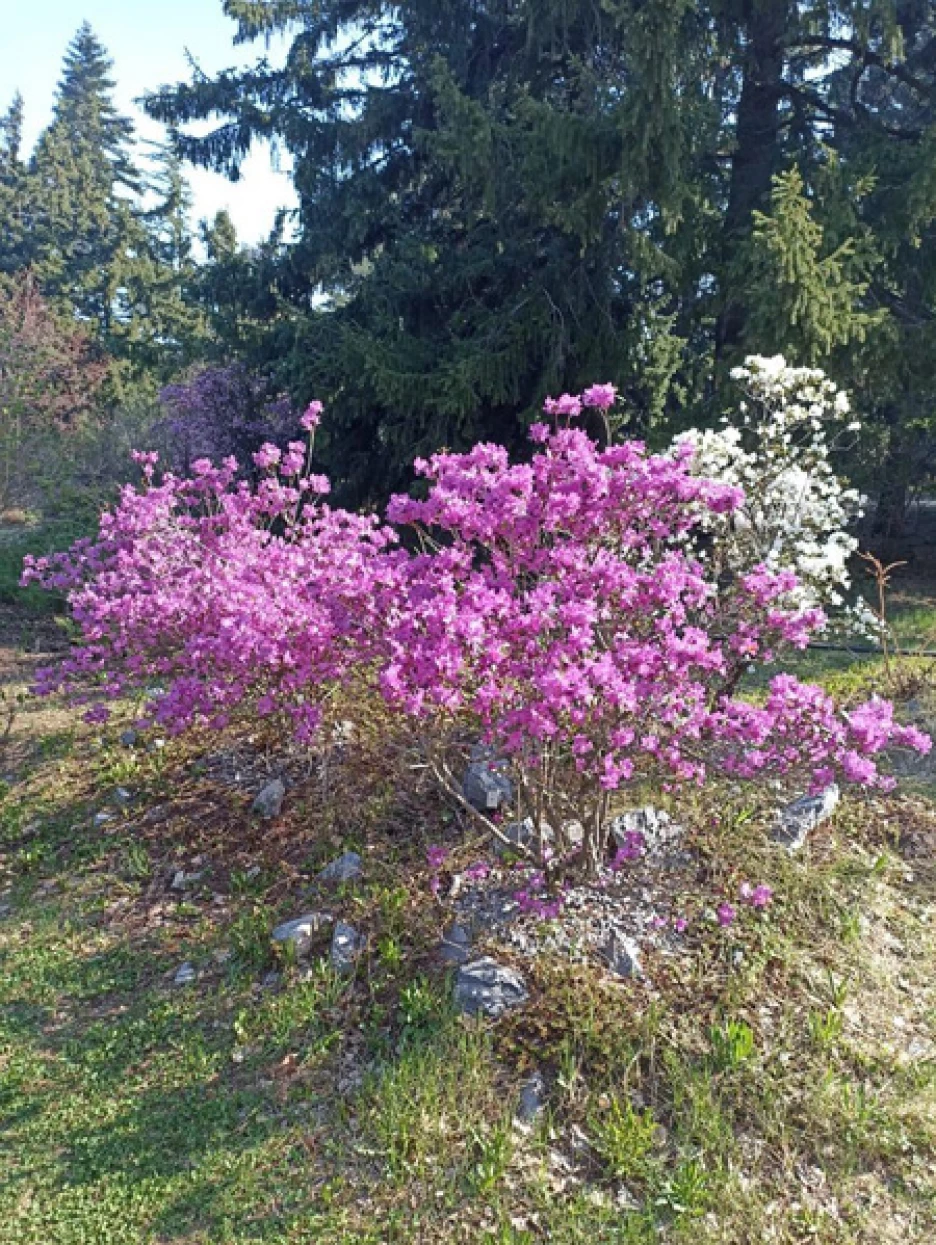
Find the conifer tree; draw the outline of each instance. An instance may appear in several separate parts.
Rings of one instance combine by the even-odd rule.
[[[136,191],[140,185],[140,176],[131,156],[134,141],[133,121],[119,113],[113,101],[113,94],[116,84],[112,76],[113,62],[86,20],[79,28],[65,53],[56,101],[55,116],[76,143],[97,149],[102,161],[102,178]]]
[[[107,349],[119,354],[128,338],[134,310],[129,289],[139,255],[145,254],[145,234],[130,192],[139,186],[139,178],[131,157],[132,123],[116,111],[111,94],[110,60],[86,23],[79,29],[66,54],[52,121],[40,137],[31,161],[34,228],[32,242],[35,269],[43,291],[61,307],[66,307],[97,332]]]
[[[908,346],[933,319],[932,283],[914,241],[931,237],[936,4],[922,0],[452,0],[225,0],[243,42],[284,33],[292,40],[282,68],[263,58],[253,68],[162,90],[149,101],[151,114],[180,129],[179,151],[194,161],[235,175],[255,140],[274,139],[292,155],[300,204],[294,241],[268,245],[237,278],[251,343],[280,365],[297,398],[340,396],[329,451],[352,496],[363,497],[404,482],[412,455],[484,438],[515,442],[544,395],[605,377],[623,385],[630,428],[652,435],[659,420],[701,419],[720,410],[727,368],[752,349],[823,364],[860,392],[894,447],[928,397],[919,363],[908,369]],[[886,398],[869,379],[887,374],[912,397]],[[208,135],[187,133],[190,121],[220,120]],[[896,188],[901,210],[889,213],[885,186]]]
[[[827,362],[831,354],[852,343],[864,343],[868,332],[884,320],[883,310],[868,310],[866,303],[874,257],[862,251],[854,233],[832,248],[826,243],[826,232],[816,217],[799,171],[795,167],[774,177],[769,212],[754,211],[752,244],[742,252],[746,265],[747,290],[750,306],[746,336],[750,350],[784,354],[805,366]]]
[[[262,62],[256,69],[161,92],[148,103],[152,114],[174,126],[221,113],[226,123],[205,138],[183,137],[179,148],[192,160],[233,172],[256,138],[277,137],[292,153],[300,202],[297,241],[282,250],[269,354],[285,359],[288,378],[299,396],[342,394],[331,441],[336,463],[357,498],[401,482],[413,453],[485,438],[516,442],[546,393],[605,376],[624,382],[644,422],[659,409],[682,344],[681,299],[694,294],[694,225],[700,210],[697,160],[717,116],[705,97],[707,49],[693,7],[677,0],[640,7],[435,0],[369,4],[335,0],[267,5],[232,0],[226,7],[246,39],[287,31],[294,39],[282,71]],[[264,299],[269,286],[260,272],[254,284]],[[644,359],[652,337],[653,367]]]
[[[31,259],[30,230],[30,191],[28,170],[22,154],[22,137],[24,114],[23,97],[17,92],[8,110],[0,119],[0,273],[13,273],[25,267]]]
[[[127,288],[128,304],[132,312],[127,324],[128,350],[137,370],[164,382],[192,362],[202,352],[206,321],[197,301],[197,265],[190,222],[192,198],[179,158],[169,142],[153,146],[143,182],[149,206],[139,209],[139,222],[144,231],[145,247],[136,254]]]

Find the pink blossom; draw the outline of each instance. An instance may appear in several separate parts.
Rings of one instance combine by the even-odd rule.
[[[269,443],[265,443],[258,451],[253,454],[253,460],[256,465],[262,469],[269,468],[275,466],[281,461],[282,453],[278,447]],[[212,465],[206,460],[200,460],[210,471]]]
[[[544,404],[544,411],[552,416],[577,417],[582,413],[582,398],[564,393],[558,398],[547,397]]]
[[[614,405],[617,398],[617,388],[612,384],[595,384],[583,392],[581,399],[584,406],[588,406],[607,409]]]
[[[645,836],[639,831],[629,831],[623,836],[624,840],[618,848],[610,863],[610,868],[614,871],[618,871],[628,862],[640,858],[645,854],[646,848]]]
[[[469,881],[480,881],[485,879],[490,873],[490,866],[487,861],[479,860],[468,866],[463,872],[462,877]]]
[[[749,901],[752,907],[759,909],[765,908],[772,902],[773,894],[772,889],[768,886],[764,884],[760,884],[753,889]]]
[[[313,400],[307,407],[300,420],[300,423],[303,428],[310,431],[316,428],[320,425],[322,413],[324,408],[321,401]]]
[[[436,871],[442,868],[449,854],[446,848],[437,845],[433,845],[426,849],[426,858],[429,868]]]
[[[735,908],[731,904],[725,903],[716,910],[716,917],[719,925],[723,927],[728,927],[735,921],[737,913]]]

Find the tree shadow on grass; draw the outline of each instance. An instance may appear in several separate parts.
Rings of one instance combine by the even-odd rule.
[[[62,1141],[61,1180],[63,1186],[91,1185],[113,1181],[165,1185],[151,1227],[157,1241],[203,1233],[206,1241],[215,1241],[237,1221],[251,1226],[246,1239],[262,1240],[281,1231],[288,1206],[304,1208],[314,1183],[308,1172],[308,1154],[303,1152],[304,1164],[299,1161],[297,1142],[287,1140],[288,1125],[264,1091],[227,1084],[196,1084],[135,1094],[118,1115],[97,1127],[77,1127]]]

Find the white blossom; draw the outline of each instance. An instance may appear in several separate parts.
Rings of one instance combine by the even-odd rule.
[[[729,515],[705,517],[704,523],[712,543],[711,557],[728,572],[741,573],[760,563],[795,572],[801,584],[797,594],[803,606],[835,610],[851,629],[867,632],[877,623],[873,613],[860,600],[843,611],[841,606],[852,597],[848,564],[858,545],[849,527],[862,512],[864,498],[837,476],[830,461],[843,436],[858,433],[861,424],[854,417],[844,428],[841,419],[851,413],[849,398],[819,369],[790,367],[782,356],[750,357],[730,374],[746,389],[740,421],[725,415],[719,430],[693,430],[678,437],[673,449],[688,442],[694,450],[693,469],[697,474],[742,488],[746,497],[741,509]]]

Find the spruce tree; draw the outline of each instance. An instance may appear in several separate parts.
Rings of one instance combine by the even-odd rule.
[[[32,255],[31,238],[30,184],[28,170],[22,154],[22,135],[24,115],[24,103],[21,95],[17,92],[8,110],[0,119],[0,273],[15,273],[29,264]]]
[[[751,349],[823,364],[862,393],[872,418],[904,430],[923,385],[921,366],[906,367],[912,327],[933,321],[929,266],[912,239],[930,240],[933,154],[934,8],[932,0],[488,0],[225,0],[242,42],[286,33],[292,41],[282,68],[263,58],[252,68],[161,90],[149,102],[150,113],[181,129],[180,154],[234,176],[255,140],[274,139],[291,153],[300,203],[294,242],[271,241],[238,277],[249,344],[281,367],[297,397],[337,398],[329,452],[351,495],[362,498],[406,481],[405,464],[417,453],[485,438],[517,443],[544,395],[605,377],[623,385],[629,428],[653,436],[656,422],[704,418],[721,410],[727,368]],[[874,372],[915,394],[893,405],[867,381]],[[208,135],[185,134],[188,122],[222,119]],[[888,215],[886,187],[895,187],[901,210]]]
[[[90,28],[83,24],[67,51],[51,124],[40,137],[31,161],[34,228],[33,239],[34,265],[43,291],[61,307],[66,307],[98,333],[107,350],[120,354],[129,335],[134,310],[129,291],[138,257],[145,253],[145,234],[130,192],[139,182],[131,157],[132,124],[115,110],[111,94],[110,62]]]
[[[118,112],[112,98],[116,83],[112,76],[113,62],[86,20],[78,29],[64,56],[62,73],[57,92],[55,118],[77,144],[96,149],[102,161],[102,178],[136,191],[140,186],[140,175],[133,162],[131,154],[134,142],[134,129],[132,121]]]
[[[137,255],[127,283],[128,319],[127,348],[137,370],[163,381],[173,376],[199,356],[204,346],[205,317],[198,305],[197,290],[198,270],[190,221],[192,198],[179,158],[170,143],[154,143],[143,180],[148,206],[139,210],[139,223],[144,231],[145,246]]]
[[[769,213],[755,210],[751,245],[742,252],[746,267],[747,292],[750,304],[746,335],[748,348],[755,351],[781,353],[803,365],[826,364],[831,355],[852,343],[864,343],[869,332],[884,321],[886,312],[866,306],[874,259],[852,233],[836,246],[830,246],[798,170],[794,167],[774,177]]]
[[[517,443],[546,394],[603,377],[624,383],[642,425],[658,413],[688,330],[683,300],[696,298],[700,159],[719,120],[706,95],[708,45],[693,7],[677,0],[642,6],[577,3],[528,4],[427,0],[377,4],[332,0],[264,5],[234,1],[226,5],[245,39],[289,31],[293,44],[282,71],[263,62],[254,69],[161,92],[149,101],[150,113],[175,126],[221,112],[226,124],[204,138],[183,137],[179,149],[192,160],[233,172],[256,138],[275,137],[292,153],[300,202],[296,242],[280,251],[269,346],[299,396],[341,397],[332,421],[332,460],[357,498],[400,484],[413,454],[488,438]],[[260,269],[254,286],[267,299],[268,283]]]

